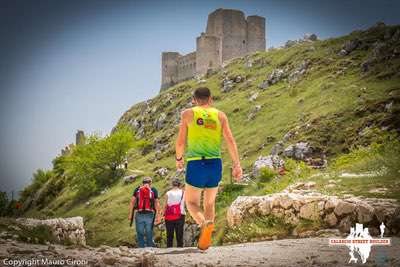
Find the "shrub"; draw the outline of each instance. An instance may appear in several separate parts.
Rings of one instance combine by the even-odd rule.
[[[260,170],[259,180],[261,183],[265,183],[269,182],[275,177],[278,175],[277,171],[274,170],[268,167],[262,167]]]

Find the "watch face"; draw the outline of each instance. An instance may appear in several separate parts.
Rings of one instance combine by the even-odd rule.
[[[202,118],[198,118],[197,121],[198,126],[199,125],[203,125],[204,123],[203,119]]]

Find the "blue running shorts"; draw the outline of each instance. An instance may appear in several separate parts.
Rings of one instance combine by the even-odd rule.
[[[213,188],[217,187],[222,178],[222,162],[220,158],[214,158],[212,159],[208,159],[192,160],[188,161],[186,168],[186,183],[194,187],[199,188]]]

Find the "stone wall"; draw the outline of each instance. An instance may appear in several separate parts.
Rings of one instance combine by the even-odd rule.
[[[177,82],[180,82],[191,78],[194,76],[196,68],[196,52],[193,52],[186,55],[180,56],[177,61],[177,69],[178,73],[177,74],[178,78]]]
[[[83,218],[78,216],[79,217],[63,218],[59,218],[43,220],[27,218],[18,218],[17,223],[25,226],[34,228],[41,225],[45,225],[49,227],[52,233],[56,239],[59,243],[71,243],[77,245],[86,245],[85,232],[83,221]]]
[[[375,235],[379,234],[379,226],[382,222],[386,225],[386,229],[385,233],[395,235],[400,234],[400,205],[396,200],[384,199],[371,199],[351,197],[341,199],[335,196],[329,196],[308,190],[294,190],[294,193],[289,191],[263,196],[240,196],[234,201],[228,210],[227,214],[228,226],[233,227],[239,225],[249,216],[274,216],[283,219],[285,223],[294,226],[298,224],[301,219],[321,222],[321,228],[336,228],[347,234],[356,223],[361,223],[368,227],[371,234]],[[299,233],[291,233],[295,236]]]
[[[205,74],[209,68],[216,68],[221,65],[220,45],[220,41],[219,37],[207,35],[203,33],[201,36],[197,37],[196,42],[196,52],[198,56],[196,56],[196,73],[201,74]]]
[[[180,54],[176,52],[163,52],[162,55],[162,69],[161,86],[161,90],[169,87],[172,86],[177,83],[178,79],[178,59],[180,56]]]
[[[256,16],[248,16],[247,19],[247,53],[252,53],[258,51],[265,51],[266,47],[265,25],[265,19],[264,17]]]

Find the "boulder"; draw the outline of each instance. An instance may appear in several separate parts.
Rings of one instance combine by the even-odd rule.
[[[253,93],[249,98],[249,101],[252,102],[256,100],[258,96],[258,92]]]
[[[339,203],[339,199],[335,198],[330,198],[326,201],[325,205],[325,209],[328,210],[332,210],[336,208],[336,207]]]
[[[261,105],[256,105],[250,112],[247,119],[250,121],[250,120],[254,119],[256,115],[261,109]]]
[[[325,218],[325,222],[326,222],[328,226],[332,227],[336,226],[336,225],[338,221],[334,213],[333,212],[328,214],[327,214]]]
[[[289,83],[293,83],[298,81],[302,75],[303,76],[306,72],[306,71],[310,64],[310,61],[308,60],[303,60],[299,66],[291,73],[289,74],[288,79]]]
[[[310,220],[317,221],[319,218],[319,212],[318,203],[316,202],[310,202],[312,203],[307,203],[300,208],[300,211],[299,216],[302,218]]]
[[[255,162],[253,166],[253,171],[252,173],[253,177],[259,177],[260,173],[261,175],[260,169],[267,167],[268,168],[273,169],[277,169],[284,166],[284,162],[279,156],[275,155],[270,155],[268,156],[260,156]]]
[[[234,80],[235,83],[239,83],[243,81],[244,80],[242,76],[238,75],[237,75]]]
[[[304,41],[316,41],[318,38],[316,34],[312,33],[306,33],[303,38]]]
[[[352,213],[355,210],[356,206],[355,204],[344,201],[339,201],[339,202],[336,207],[335,206],[334,212],[336,215],[341,216]]]
[[[288,40],[288,42],[287,40],[284,46],[284,48],[289,48],[295,45],[297,42],[292,40]]]
[[[350,232],[350,228],[353,227],[353,221],[351,217],[352,216],[347,216],[341,220],[339,226],[339,230],[344,233],[348,233]]]
[[[153,124],[155,129],[157,130],[161,130],[164,127],[165,121],[167,117],[165,113],[161,113],[159,117],[155,120],[154,124]]]
[[[284,145],[282,141],[280,141],[274,145],[271,149],[271,150],[270,154],[273,155],[280,155],[284,150]]]
[[[374,216],[374,208],[370,205],[366,203],[358,203],[357,207],[356,205],[357,220],[359,223],[363,223],[364,224],[369,222],[373,220]]]
[[[267,89],[269,86],[269,82],[267,81],[263,81],[262,83],[258,85],[258,88],[263,89]]]
[[[160,176],[163,177],[167,176],[168,174],[168,169],[164,167],[160,167],[162,168],[158,168],[155,172],[155,174]]]
[[[290,145],[284,150],[283,154],[284,156],[298,160],[303,160],[307,157],[312,153],[312,149],[309,144],[310,143],[304,142],[299,142],[294,145]]]
[[[349,40],[344,43],[343,48],[344,49],[350,53],[351,52],[357,48],[361,43],[362,42],[358,39],[353,39],[355,40]]]
[[[234,85],[233,86],[233,81],[227,78],[224,78],[223,81],[223,85],[221,91],[225,93],[231,91],[233,89]]]
[[[270,75],[269,75],[267,80],[269,85],[273,85],[277,83],[282,80],[282,79],[286,77],[286,75],[283,69],[281,69],[277,68],[279,69],[274,69]]]
[[[123,177],[123,180],[124,184],[129,184],[135,182],[138,176],[139,175],[134,174],[132,175],[130,175]]]

